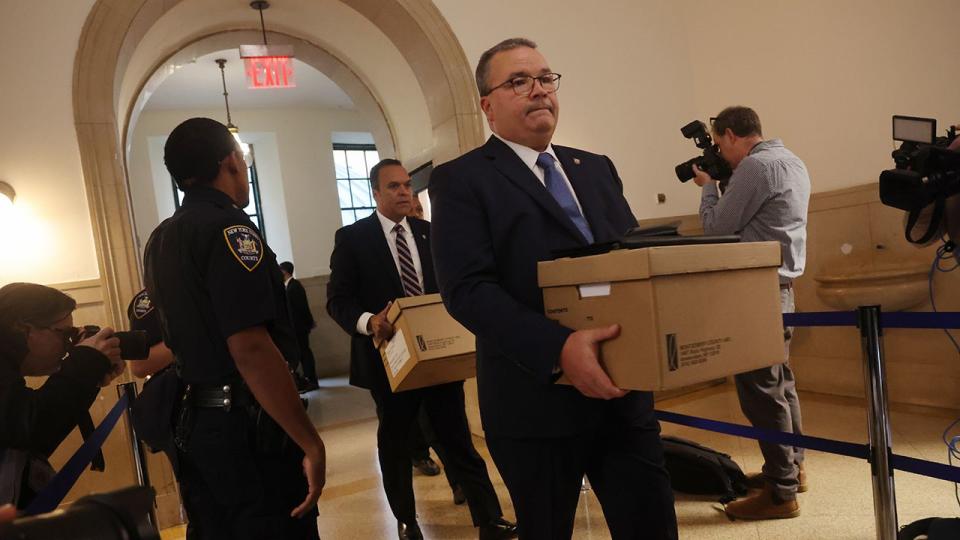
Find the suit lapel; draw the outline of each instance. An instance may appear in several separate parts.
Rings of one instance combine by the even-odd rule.
[[[533,173],[523,162],[510,147],[492,135],[484,147],[484,152],[492,161],[495,167],[507,178],[527,193],[550,215],[581,243],[586,243],[583,236],[574,224],[565,214],[557,202]]]
[[[369,245],[373,254],[377,258],[380,265],[384,268],[384,272],[392,277],[393,297],[403,296],[402,291],[403,289],[398,270],[379,219],[375,212],[370,217],[364,218],[366,231],[368,238]],[[400,294],[396,293],[401,290]]]

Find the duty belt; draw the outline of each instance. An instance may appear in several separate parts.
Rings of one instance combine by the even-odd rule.
[[[233,406],[244,406],[256,403],[247,387],[242,384],[225,384],[221,386],[208,386],[188,385],[185,397],[197,408],[221,408],[229,412]]]

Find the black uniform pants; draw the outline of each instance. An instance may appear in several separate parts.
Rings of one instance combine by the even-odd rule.
[[[290,518],[290,512],[306,498],[307,485],[302,468],[303,453],[289,440],[283,448],[258,449],[252,420],[244,408],[235,408],[229,411],[211,409],[195,409],[195,420],[185,451],[179,452],[181,494],[189,519],[187,540],[230,540],[319,539],[316,508],[301,518]]]
[[[487,446],[509,490],[516,514],[520,540],[555,540],[571,538],[583,478],[585,474],[601,505],[613,540],[672,540],[678,537],[673,497],[668,474],[664,466],[663,453],[657,421],[653,420],[644,427],[607,427],[581,436],[558,438],[487,438]]]
[[[439,443],[436,448],[445,467],[452,469],[466,496],[474,526],[484,525],[503,514],[487,471],[485,463],[473,445],[464,408],[463,381],[396,393],[379,390],[371,391],[377,410],[379,420],[378,435],[378,452],[384,487],[392,512],[399,521],[410,523],[416,521],[416,514],[408,440],[413,426],[417,421],[419,410],[422,405]]]

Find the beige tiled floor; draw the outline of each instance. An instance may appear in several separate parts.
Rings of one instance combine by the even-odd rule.
[[[331,380],[311,395],[310,413],[323,436],[328,449],[328,483],[320,502],[319,531],[324,540],[379,539],[396,538],[395,524],[380,485],[375,446],[376,421],[369,393],[346,386],[343,380]],[[773,540],[788,539],[874,539],[870,470],[867,462],[811,451],[806,460],[812,490],[800,496],[802,515],[797,519],[769,522],[731,522],[723,515],[721,505],[707,499],[678,495],[676,505],[681,539]],[[427,539],[475,539],[467,508],[454,506],[444,477],[416,476],[414,483],[421,526]],[[952,420],[950,411],[893,406],[892,419],[895,453],[944,462],[947,456],[939,435]],[[807,434],[856,442],[866,441],[866,415],[861,401],[802,392],[801,397]],[[959,515],[953,484],[900,472],[896,476],[899,523],[904,524],[922,517]],[[724,385],[658,403],[658,408],[715,419],[744,423],[732,386]],[[730,454],[747,472],[759,469],[761,458],[755,442],[664,423],[663,433],[685,437]],[[574,539],[610,539],[596,497],[587,491],[581,499]],[[485,457],[506,515],[513,516],[509,497],[481,439],[477,441],[478,450]],[[182,538],[182,529],[165,531],[164,538]]]

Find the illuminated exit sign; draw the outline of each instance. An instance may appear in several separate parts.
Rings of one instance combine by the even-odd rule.
[[[269,88],[291,88],[296,86],[294,76],[293,58],[287,57],[257,57],[244,59],[248,88],[254,89]]]
[[[244,62],[248,88],[252,89],[275,88],[291,88],[296,86],[294,77],[293,54],[293,48],[289,45],[240,45],[240,55]]]

